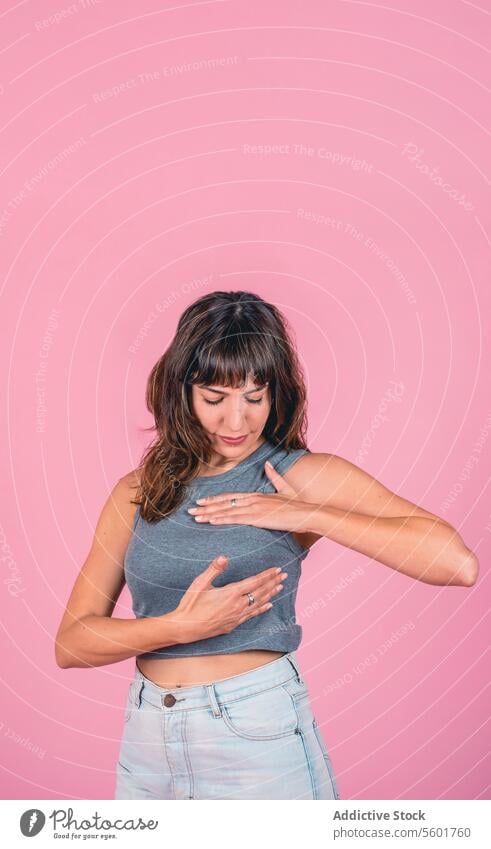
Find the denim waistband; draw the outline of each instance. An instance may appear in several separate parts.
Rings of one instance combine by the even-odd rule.
[[[171,688],[160,687],[145,676],[135,663],[135,675],[130,687],[130,700],[138,709],[141,705],[142,698],[153,705],[173,712],[210,706],[216,716],[220,714],[219,703],[232,700],[280,685],[295,677],[300,684],[304,683],[295,653],[290,652],[274,660],[257,668],[226,678],[203,684]]]

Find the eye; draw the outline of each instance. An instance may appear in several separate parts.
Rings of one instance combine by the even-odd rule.
[[[223,399],[224,398],[217,400],[211,400],[204,398],[202,399],[208,404],[212,405],[216,405],[222,403]],[[262,402],[263,398],[259,398],[261,399],[247,399],[248,403],[253,404],[259,404]]]

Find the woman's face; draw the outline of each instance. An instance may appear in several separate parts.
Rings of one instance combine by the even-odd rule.
[[[259,441],[269,415],[271,404],[268,384],[259,388],[250,377],[246,385],[237,389],[216,385],[208,386],[192,385],[192,404],[194,413],[212,440],[215,450],[220,454],[231,459],[248,453],[255,448],[255,444]],[[223,437],[245,437],[235,443],[225,441]]]

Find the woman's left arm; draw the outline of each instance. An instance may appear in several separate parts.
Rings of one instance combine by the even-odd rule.
[[[413,578],[430,584],[472,586],[476,582],[479,571],[478,558],[466,545],[456,529],[442,519],[392,492],[368,473],[341,457],[329,454],[312,453],[293,465],[284,476],[304,505],[305,518],[302,524],[302,530],[321,535],[357,551]]]
[[[412,578],[429,584],[471,586],[476,582],[480,565],[476,556],[466,545],[456,529],[442,519],[392,492],[368,473],[341,457],[323,453],[311,453],[302,457],[282,475],[266,465],[265,472],[277,491],[273,494],[245,493],[226,493],[198,500],[195,507],[190,509],[196,520],[219,524],[235,523],[288,531],[315,537],[323,536],[359,552]],[[237,500],[237,506],[230,506],[233,495]]]

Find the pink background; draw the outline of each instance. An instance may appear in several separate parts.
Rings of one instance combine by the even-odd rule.
[[[58,669],[52,643],[71,587],[88,551],[99,511],[117,479],[137,464],[151,423],[143,402],[148,370],[168,345],[184,307],[207,291],[246,288],[277,304],[291,321],[308,380],[310,448],[343,455],[401,494],[450,521],[480,558],[481,576],[473,588],[429,586],[325,539],[318,543],[305,563],[296,612],[304,633],[299,656],[344,799],[489,799],[489,685],[488,560],[490,547],[489,264],[489,15],[473,3],[411,0],[392,2],[172,2],[167,10],[157,1],[65,3],[1,3],[1,174],[2,396],[8,401],[1,447],[4,473],[2,587],[2,798],[112,799],[124,703],[134,660],[93,669]],[[114,615],[132,616],[126,589]]]

